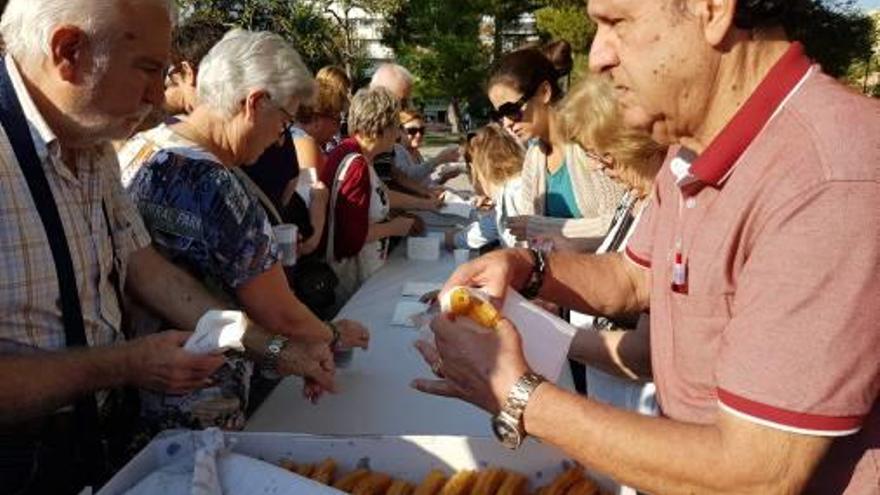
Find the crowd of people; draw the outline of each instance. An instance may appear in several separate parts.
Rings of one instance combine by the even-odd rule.
[[[880,104],[853,94],[821,72],[779,26],[788,9],[779,2],[590,1],[588,11],[598,28],[589,59],[593,73],[566,85],[574,62],[565,41],[515,49],[494,62],[486,86],[492,119],[463,140],[428,158],[422,152],[427,120],[412,103],[414,75],[394,62],[378,66],[367,87],[358,89],[339,67],[308,68],[293,45],[277,34],[236,29],[203,19],[179,21],[173,0],[9,0],[0,24],[6,51],[0,70],[0,267],[0,487],[12,493],[71,493],[103,481],[151,437],[168,428],[243,428],[248,416],[283,375],[303,377],[304,394],[313,401],[335,390],[334,355],[370,345],[370,331],[358,321],[335,318],[340,307],[385,263],[397,239],[425,235],[423,214],[443,207],[447,180],[466,173],[479,211],[470,224],[443,232],[447,249],[475,249],[487,254],[458,268],[446,285],[479,287],[501,304],[510,286],[580,329],[568,351],[578,391],[562,390],[530,370],[517,330],[505,319],[490,333],[442,315],[431,323],[437,345],[416,344],[435,376],[412,383],[421,392],[460,398],[490,412],[497,439],[515,449],[528,434],[558,447],[585,466],[646,493],[878,493],[880,349],[880,278]],[[247,315],[242,351],[198,356],[183,349],[202,316],[212,309],[235,309]]]

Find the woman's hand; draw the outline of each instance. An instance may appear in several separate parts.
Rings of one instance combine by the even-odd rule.
[[[395,236],[405,237],[409,235],[416,221],[414,217],[402,216],[398,216],[391,220],[389,223]]]
[[[508,217],[506,224],[512,235],[519,241],[524,241],[528,240],[527,234],[528,232],[528,226],[531,216],[525,215],[521,216]]]
[[[332,353],[327,344],[298,342],[290,340],[284,348],[278,358],[277,365],[278,372],[284,376],[293,375],[306,378],[320,386],[322,390],[335,391],[334,379],[335,367]]]
[[[494,200],[488,196],[479,195],[474,198],[474,204],[475,208],[485,211],[486,210],[490,210],[495,207]]]
[[[357,321],[344,319],[333,322],[339,332],[340,336],[337,348],[342,349],[347,349],[360,348],[364,350],[368,349],[370,337],[370,333],[366,327]]]
[[[459,161],[461,157],[460,150],[458,145],[452,145],[446,148],[445,148],[436,155],[435,160],[436,164],[441,164],[450,162]]]

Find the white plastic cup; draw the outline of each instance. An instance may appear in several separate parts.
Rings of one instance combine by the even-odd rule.
[[[456,264],[459,265],[466,263],[470,261],[470,249],[455,249],[453,253]]]
[[[292,266],[296,264],[297,254],[298,229],[296,225],[290,224],[282,224],[274,227],[273,229],[281,254],[281,261],[283,266]]]

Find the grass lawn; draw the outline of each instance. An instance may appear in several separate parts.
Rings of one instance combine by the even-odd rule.
[[[452,144],[457,144],[461,138],[459,135],[450,133],[439,133],[429,132],[424,139],[423,146],[427,146],[434,147],[438,146],[443,147]]]

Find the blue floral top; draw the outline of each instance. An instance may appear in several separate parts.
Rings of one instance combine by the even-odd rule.
[[[273,266],[281,258],[267,216],[258,199],[250,194],[233,172],[223,167],[216,158],[193,145],[181,145],[181,137],[169,135],[144,162],[128,186],[128,191],[138,208],[151,235],[154,247],[173,263],[186,269],[196,277],[233,297],[235,289]],[[253,366],[252,362],[239,355],[230,354],[225,364],[212,377],[215,385],[183,396],[141,392],[143,428],[151,435],[169,428],[201,428],[215,426],[227,429],[241,429],[244,424]]]
[[[251,196],[236,176],[213,159],[211,155],[196,152],[184,153],[181,149],[159,150],[138,172],[128,190],[140,210],[156,248],[171,261],[188,269],[198,277],[209,279],[230,294],[238,287],[254,277],[266,271],[279,261],[280,254],[273,240],[272,229],[264,209],[257,198]]]

